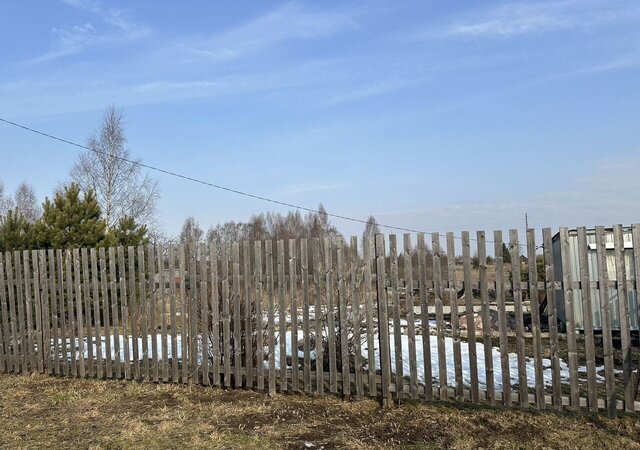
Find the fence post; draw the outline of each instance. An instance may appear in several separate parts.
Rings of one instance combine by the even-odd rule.
[[[381,403],[382,407],[388,407],[389,405],[391,376],[388,315],[387,306],[385,272],[385,246],[384,235],[379,234],[375,236],[375,259],[378,315],[378,334],[380,353],[381,378],[382,392]]]

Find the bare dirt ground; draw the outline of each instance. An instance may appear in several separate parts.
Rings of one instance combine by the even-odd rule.
[[[142,384],[134,382],[67,379],[42,376],[0,375],[0,447],[5,448],[273,448],[422,448],[563,448],[567,449],[640,448],[640,419],[636,416],[625,416],[614,421],[598,416],[526,412],[513,409],[496,409],[436,403],[406,404],[382,410],[375,401],[345,402],[333,397],[313,397],[293,394],[268,397],[262,393],[245,390],[228,391],[204,387],[162,384]]]

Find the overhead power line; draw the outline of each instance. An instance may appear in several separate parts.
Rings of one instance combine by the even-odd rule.
[[[220,185],[186,175],[122,157],[114,155],[53,135],[35,129],[0,117],[0,122],[2,122],[22,129],[72,146],[107,156],[116,158],[125,162],[167,175],[190,181],[224,191],[247,197],[266,202],[313,213],[321,214],[321,211],[311,208],[281,201],[263,196]],[[387,224],[377,223],[378,227],[408,232],[429,234],[430,232]],[[331,213],[325,211],[326,216],[367,225],[368,221],[339,214]],[[469,237],[471,241],[477,241],[477,239]],[[459,236],[455,236],[456,239],[463,239]],[[487,239],[486,243],[494,243]]]

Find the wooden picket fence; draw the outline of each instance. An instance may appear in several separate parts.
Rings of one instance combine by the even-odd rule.
[[[564,274],[557,278],[552,251],[552,231],[544,228],[542,246],[536,246],[536,231],[528,230],[522,244],[516,230],[509,231],[508,246],[512,261],[520,261],[521,252],[534,262],[538,252],[544,256],[544,274],[539,274],[535,262],[525,267],[531,282],[522,281],[521,264],[512,262],[509,276],[504,258],[502,232],[496,231],[489,243],[484,232],[439,235],[418,233],[415,247],[412,234],[402,236],[401,250],[396,236],[344,240],[312,239],[154,246],[13,251],[0,256],[0,371],[20,373],[38,372],[61,376],[106,378],[252,388],[272,393],[284,391],[339,394],[347,398],[378,397],[383,405],[410,399],[517,405],[523,408],[605,411],[613,418],[617,410],[638,411],[634,352],[627,299],[639,287],[625,272],[621,226],[614,228],[617,281],[607,280],[603,226],[596,229],[599,281],[592,281],[584,263],[578,279],[572,279],[569,269],[568,229],[559,229]],[[619,292],[620,334],[612,332],[609,302],[601,285]],[[567,310],[566,331],[558,325],[555,298],[562,292]],[[585,314],[583,333],[576,330],[573,314],[577,291]],[[577,228],[580,261],[586,262],[588,248],[585,228]],[[601,305],[602,333],[595,333],[590,318],[595,303]],[[495,282],[488,279],[487,244],[493,245]],[[634,245],[634,273],[640,274],[640,245]],[[539,292],[547,292],[547,313],[538,308]],[[640,243],[640,226],[632,226],[633,243]],[[613,358],[618,335],[621,343],[620,358]],[[498,315],[498,330],[491,328],[492,316]],[[474,268],[472,252],[478,255],[478,266]],[[548,331],[541,325],[548,316]]]

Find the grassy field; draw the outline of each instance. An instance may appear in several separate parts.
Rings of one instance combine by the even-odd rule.
[[[512,409],[491,409],[479,407],[458,407],[448,404],[409,404],[382,410],[375,401],[344,402],[337,398],[296,395],[280,395],[270,398],[261,393],[244,390],[232,391],[192,386],[143,384],[117,381],[75,380],[40,376],[0,375],[0,448],[7,448],[239,448],[470,448],[565,448],[569,449],[640,448],[640,418],[631,415],[612,422],[600,416],[523,412]]]

